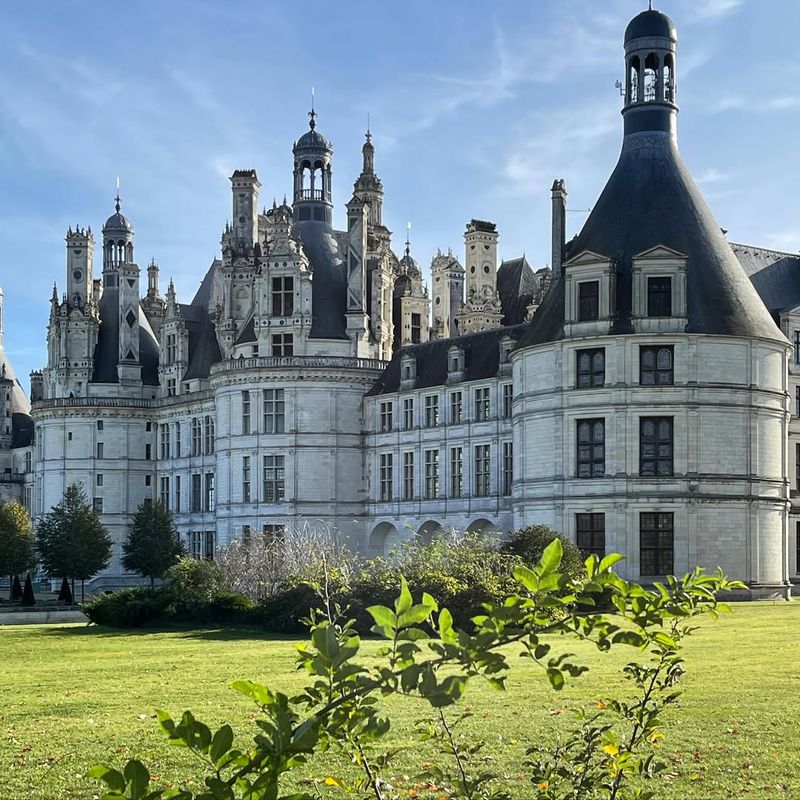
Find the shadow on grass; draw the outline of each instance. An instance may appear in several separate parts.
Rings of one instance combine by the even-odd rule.
[[[122,629],[95,625],[79,626],[49,627],[42,633],[46,636],[55,636],[68,638],[81,637],[106,638],[131,637],[143,637],[160,634],[172,634],[179,638],[196,639],[210,641],[260,640],[267,641],[298,641],[307,637],[297,634],[278,634],[251,627],[230,627],[178,625],[152,627],[126,628]]]

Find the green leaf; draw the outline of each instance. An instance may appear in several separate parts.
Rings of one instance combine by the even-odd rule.
[[[426,621],[430,616],[433,611],[433,607],[425,604],[417,604],[402,613],[398,615],[397,621],[398,627],[405,627],[417,624]]]
[[[144,765],[137,760],[129,760],[124,769],[124,777],[127,782],[127,790],[129,791],[131,800],[138,800],[144,796],[150,781],[150,776],[148,771]]]
[[[237,680],[230,684],[231,688],[251,699],[263,707],[269,705],[273,702],[274,697],[270,690],[264,685],[255,683],[248,680]]]
[[[551,667],[547,669],[547,676],[553,689],[560,690],[564,687],[565,681],[563,673],[559,669]]]
[[[523,565],[519,565],[513,569],[513,577],[525,588],[531,592],[537,591],[539,582],[538,576],[529,568]]]
[[[86,777],[94,778],[103,781],[111,790],[123,791],[126,785],[126,781],[122,774],[118,771],[102,765],[96,765],[87,770]]]
[[[560,540],[556,538],[545,548],[537,568],[537,572],[543,577],[552,573],[557,570],[561,562],[563,554],[563,548]]]
[[[614,565],[624,559],[624,555],[617,553],[612,553],[607,555],[600,561],[599,570],[601,572],[608,570]]]
[[[401,576],[401,590],[399,595],[395,601],[395,609],[398,616],[411,608],[413,601],[406,579]]]
[[[382,628],[395,629],[397,622],[397,616],[392,610],[387,607],[380,605],[375,605],[367,608],[367,612],[371,615],[376,624]]]
[[[209,751],[209,756],[215,765],[231,748],[233,741],[233,731],[230,725],[226,724],[217,730],[213,737]]]

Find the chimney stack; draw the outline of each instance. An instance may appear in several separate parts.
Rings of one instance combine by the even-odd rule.
[[[567,191],[563,179],[555,179],[552,186],[552,250],[551,257],[552,283],[554,284],[561,279],[561,275],[565,244],[566,228],[565,223]]]

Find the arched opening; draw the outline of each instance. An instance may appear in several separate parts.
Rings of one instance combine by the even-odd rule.
[[[428,520],[420,527],[417,533],[419,545],[427,546],[433,543],[434,540],[440,537],[443,532],[441,524],[433,520]]]
[[[323,199],[325,194],[325,172],[323,162],[318,160],[314,165],[311,181],[312,199]]]
[[[630,58],[628,73],[627,91],[628,103],[635,103],[639,101],[639,84],[640,62],[638,55]]]
[[[663,77],[664,95],[664,100],[668,102],[675,102],[674,69],[674,62],[672,54],[667,54],[664,59]]]
[[[651,102],[657,100],[658,74],[658,65],[659,67],[658,56],[654,53],[649,53],[645,61],[644,82],[644,102]]]
[[[469,524],[466,532],[472,534],[476,534],[480,536],[490,535],[498,533],[497,526],[489,520],[485,518],[478,518]]]
[[[402,538],[397,529],[392,523],[386,522],[382,522],[374,528],[369,537],[368,544],[368,558],[386,557],[399,548],[402,543]]]

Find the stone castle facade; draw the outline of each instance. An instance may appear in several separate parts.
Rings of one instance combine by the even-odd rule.
[[[0,491],[23,496],[35,520],[61,499],[66,484],[81,481],[116,542],[122,543],[129,519],[142,502],[161,500],[171,509],[190,552],[201,558],[250,531],[277,532],[303,521],[324,522],[367,555],[384,554],[413,533],[430,539],[446,528],[501,531],[541,521],[562,531],[588,553],[623,552],[625,577],[647,580],[700,565],[746,580],[754,596],[787,596],[799,566],[793,496],[800,487],[800,257],[727,242],[683,163],[677,145],[676,28],[663,13],[647,10],[630,21],[625,38],[626,85],[623,146],[617,166],[578,237],[565,243],[566,184],[552,184],[552,266],[535,272],[523,258],[497,263],[498,230],[492,222],[472,220],[466,225],[464,262],[441,251],[432,260],[430,296],[408,240],[400,257],[382,217],[383,189],[369,132],[342,231],[333,228],[332,145],[316,128],[316,114],[293,148],[293,202],[260,209],[256,170],[237,170],[231,178],[232,214],[222,233],[220,251],[190,303],[179,303],[172,283],[161,296],[158,265],[148,265],[146,292],[135,259],[133,226],[117,202],[97,244],[90,228],[68,230],[65,292],[52,294],[45,368],[31,376],[31,407],[2,352],[5,434],[0,435],[0,467],[9,464]],[[93,583],[97,589],[126,582],[117,545],[111,567]]]

